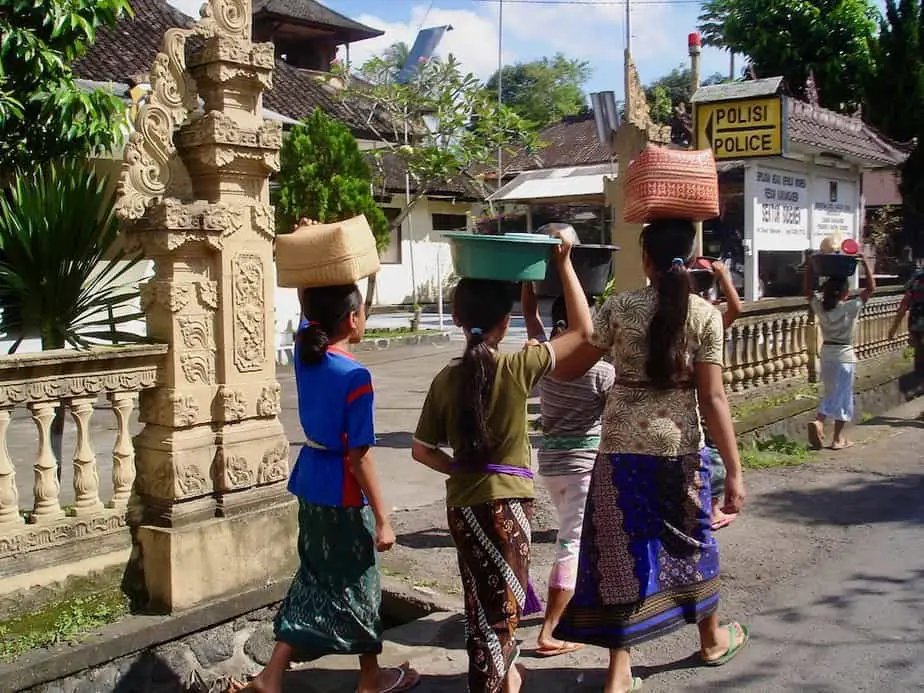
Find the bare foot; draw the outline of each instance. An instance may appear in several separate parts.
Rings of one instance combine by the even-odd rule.
[[[509,671],[504,681],[503,689],[503,693],[520,693],[526,673],[526,670],[519,664],[515,664]]]
[[[810,444],[814,449],[819,450],[824,447],[824,431],[823,424],[819,421],[816,420],[808,424],[808,435]]]
[[[634,693],[642,688],[643,682],[641,678],[632,676],[631,673],[627,677],[613,682],[612,686],[608,686],[604,689],[604,693]]]
[[[233,683],[226,693],[282,693],[282,684],[281,680],[275,681],[261,673],[246,684]]]

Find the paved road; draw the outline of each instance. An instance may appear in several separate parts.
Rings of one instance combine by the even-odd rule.
[[[866,440],[848,455],[826,454],[821,462],[798,468],[749,473],[750,498],[748,512],[720,536],[723,554],[723,615],[745,621],[753,627],[753,643],[740,657],[723,669],[707,670],[695,665],[696,632],[690,628],[634,650],[635,670],[651,693],[689,692],[794,693],[924,692],[924,454],[924,421],[914,420],[924,407],[920,401],[904,407],[856,432]],[[418,690],[422,693],[447,693],[464,690],[465,658],[461,624],[455,616],[439,615],[389,631],[385,657],[390,663],[409,659],[427,677]],[[605,653],[593,647],[561,660],[537,660],[527,655],[538,631],[534,620],[522,632],[530,685],[523,692],[600,693],[604,679]],[[292,675],[290,691],[306,693],[346,693],[352,689],[352,658],[325,658]]]

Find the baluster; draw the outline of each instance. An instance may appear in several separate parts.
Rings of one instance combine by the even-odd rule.
[[[79,398],[73,400],[70,407],[71,413],[76,426],[77,439],[74,460],[74,473],[75,511],[78,516],[83,516],[97,513],[104,508],[99,496],[99,478],[96,458],[92,445],[90,435],[90,422],[94,409],[95,398]]]
[[[730,349],[731,355],[730,362],[727,368],[731,373],[731,387],[733,392],[739,392],[743,389],[742,384],[744,374],[741,366],[742,362],[741,357],[741,345],[742,335],[740,325],[733,325],[731,329],[731,342]]]
[[[112,465],[113,495],[107,507],[126,510],[136,475],[135,462],[135,455],[130,433],[130,418],[135,406],[137,394],[129,392],[111,393],[109,397],[117,422],[117,436],[113,451]]]
[[[759,385],[766,384],[769,379],[770,370],[769,366],[770,350],[768,324],[765,317],[756,327],[756,340],[757,362],[755,368],[755,385]]]
[[[52,451],[50,425],[55,416],[55,410],[59,402],[30,402],[29,407],[38,432],[38,450],[34,466],[34,506],[29,522],[47,522],[57,520],[65,515],[59,503],[60,486],[57,474],[57,461]]]
[[[808,317],[805,313],[800,313],[793,319],[793,347],[794,375],[800,377],[807,377],[808,373],[809,355],[807,349],[807,337],[806,332],[809,321]]]
[[[791,315],[787,315],[781,320],[782,360],[782,379],[788,379],[792,377],[795,364],[793,356],[793,319]]]
[[[23,519],[19,511],[19,500],[14,468],[9,454],[6,440],[7,432],[11,416],[9,407],[0,408],[0,525],[17,524],[23,523]]]
[[[777,382],[782,379],[783,367],[783,359],[784,347],[782,337],[782,326],[780,318],[775,318],[771,324],[771,330],[772,342],[771,346],[773,369],[771,376],[773,382]]]
[[[742,333],[744,352],[744,385],[743,389],[754,387],[754,383],[755,369],[754,365],[755,361],[754,326],[750,324],[746,324],[742,326]]]

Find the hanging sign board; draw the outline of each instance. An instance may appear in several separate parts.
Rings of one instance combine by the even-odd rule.
[[[717,161],[776,156],[782,155],[784,148],[784,110],[781,95],[730,101],[696,103],[695,110],[697,149],[711,148]]]

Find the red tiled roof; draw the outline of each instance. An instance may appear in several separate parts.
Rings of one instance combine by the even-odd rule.
[[[578,115],[566,117],[541,131],[539,138],[542,145],[538,151],[533,154],[521,153],[504,165],[508,172],[516,172],[541,168],[551,168],[603,163],[609,163],[610,157],[607,148],[599,143],[593,113],[589,111]]]
[[[907,148],[886,138],[859,118],[847,116],[794,99],[786,99],[788,120],[788,135],[791,141],[823,151],[849,156],[883,166],[897,166],[904,162],[908,155]]]
[[[129,83],[146,76],[160,47],[162,38],[166,30],[173,27],[191,27],[193,19],[172,7],[163,0],[132,0],[135,17],[121,19],[114,29],[103,28],[98,31],[96,42],[85,56],[74,63],[74,70],[77,76],[84,79],[105,82]],[[332,117],[345,124],[359,137],[374,138],[364,116],[346,102],[338,99],[334,88],[326,84],[319,73],[296,68],[278,59],[272,89],[263,96],[267,108],[297,120],[303,119],[319,108]],[[378,122],[378,131],[386,134],[390,130],[384,123]]]

